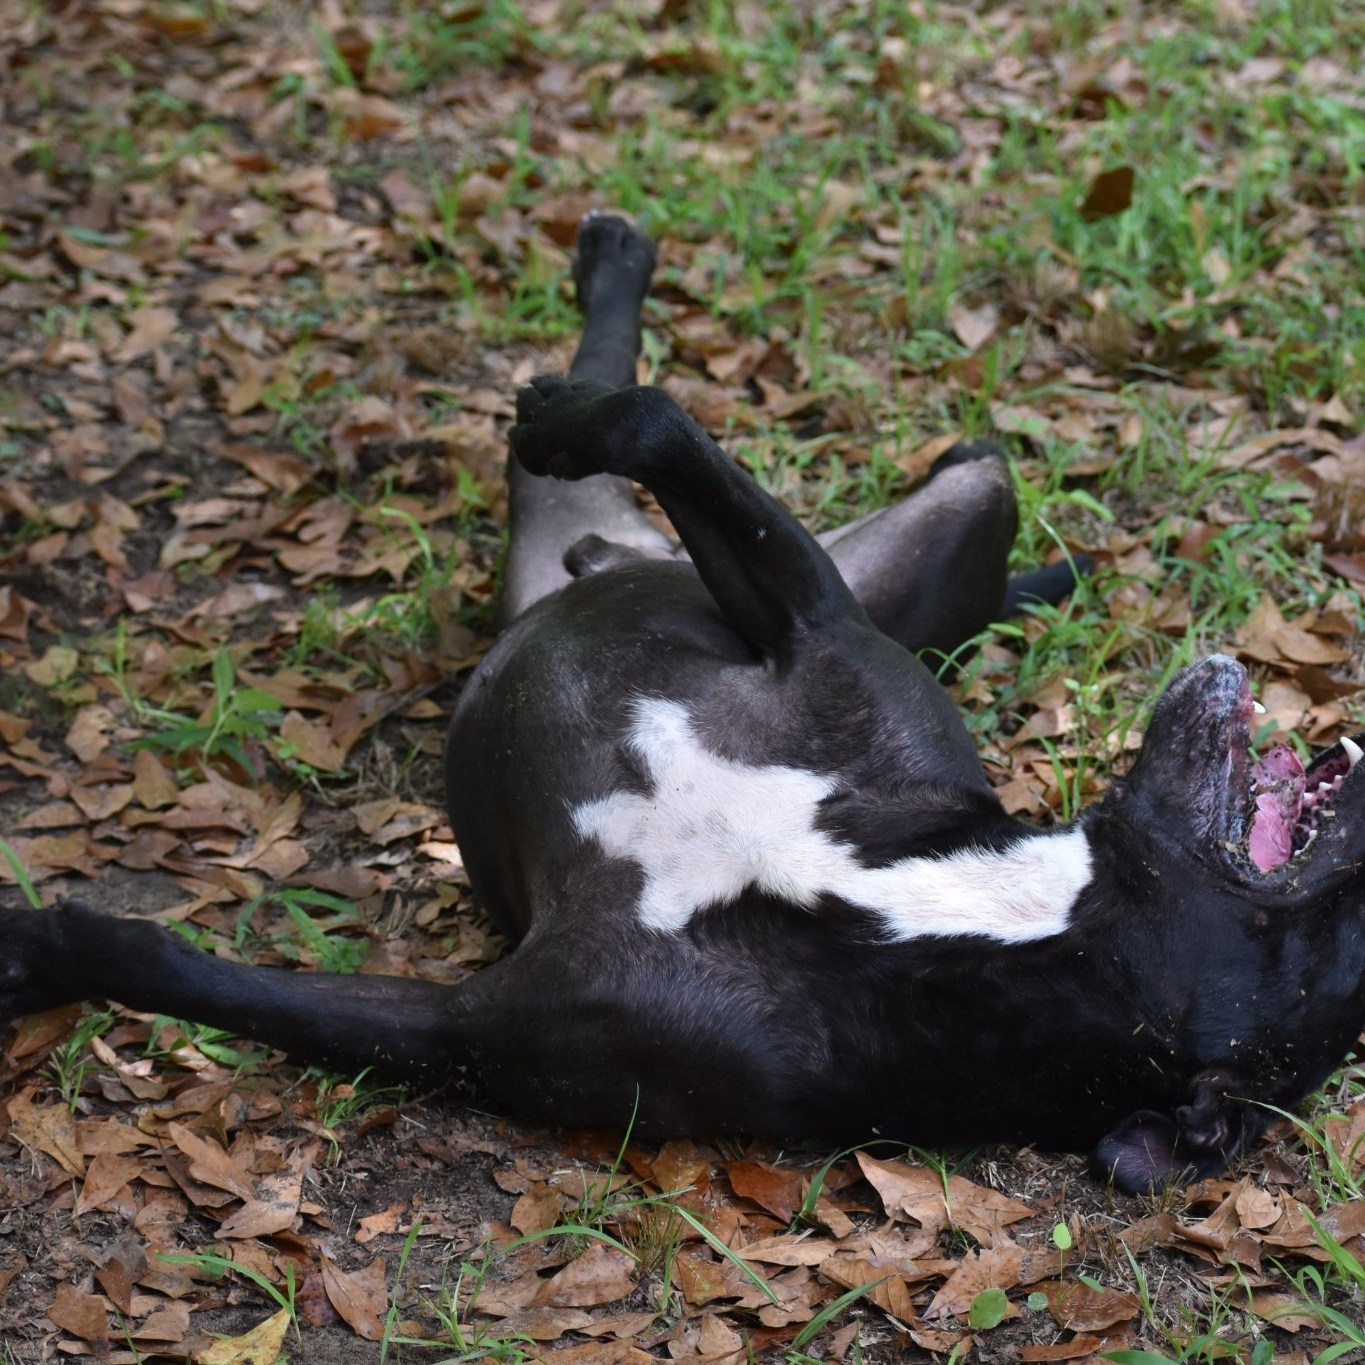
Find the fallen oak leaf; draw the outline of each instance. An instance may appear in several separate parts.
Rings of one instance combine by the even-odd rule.
[[[1136,174],[1131,166],[1122,166],[1098,173],[1092,181],[1085,198],[1079,207],[1080,216],[1088,223],[1114,216],[1128,208],[1132,202]]]
[[[383,1257],[376,1257],[364,1268],[350,1272],[343,1271],[327,1258],[322,1261],[322,1280],[328,1299],[344,1321],[362,1338],[373,1341],[381,1339],[388,1306],[388,1293],[386,1283],[386,1263]]]
[[[349,748],[333,738],[330,726],[324,723],[308,721],[299,711],[288,711],[279,726],[279,736],[282,752],[321,772],[337,773],[344,766]]]
[[[34,609],[34,604],[9,585],[0,585],[0,637],[8,638],[22,644],[26,641],[29,619]]]
[[[290,1230],[299,1213],[301,1198],[301,1177],[297,1181],[291,1176],[262,1178],[258,1197],[246,1199],[242,1206],[219,1226],[214,1236],[223,1239],[251,1239],[271,1236]]]
[[[173,1144],[189,1161],[189,1174],[200,1183],[225,1191],[245,1200],[255,1198],[256,1183],[246,1170],[216,1143],[200,1136],[183,1124],[172,1121],[167,1126],[167,1134]]]
[[[391,1234],[399,1231],[402,1218],[410,1210],[406,1200],[402,1200],[377,1213],[361,1218],[358,1222],[354,1240],[359,1244],[363,1245],[382,1235]]]
[[[72,1214],[78,1217],[109,1204],[141,1176],[144,1168],[140,1161],[129,1156],[101,1151],[91,1159]]]
[[[829,1257],[832,1249],[830,1241],[807,1232],[776,1235],[733,1248],[736,1254],[745,1261],[785,1267],[804,1266],[818,1266]]]
[[[1275,430],[1250,439],[1218,455],[1217,462],[1222,468],[1239,468],[1257,463],[1273,451],[1284,446],[1301,445],[1329,454],[1340,455],[1344,448],[1341,440],[1331,433],[1318,428],[1307,427]]]
[[[150,750],[145,748],[137,750],[133,763],[133,792],[139,804],[146,810],[155,810],[174,804],[179,794],[179,787],[172,773]]]
[[[938,1172],[901,1161],[881,1162],[861,1151],[855,1154],[864,1174],[881,1197],[889,1217],[906,1216],[932,1234],[953,1226],[970,1234],[984,1246],[993,1246],[1003,1227],[1035,1215],[1033,1207],[954,1175],[944,1182]]]
[[[155,1343],[176,1344],[184,1340],[190,1325],[190,1308],[188,1304],[173,1302],[157,1309],[131,1330],[129,1334],[135,1343],[151,1344]]]
[[[90,763],[106,749],[110,742],[110,732],[114,730],[116,723],[112,711],[106,706],[96,702],[80,707],[65,736],[65,744],[82,763]]]
[[[78,229],[64,230],[57,233],[57,244],[62,254],[76,267],[103,277],[132,283],[144,279],[143,264],[127,253],[81,239],[94,235]]]
[[[118,783],[72,788],[71,801],[89,821],[96,822],[110,818],[130,804],[134,795],[134,788],[132,783]]]
[[[1033,1345],[1020,1347],[1019,1362],[1045,1362],[1089,1359],[1106,1344],[1104,1338],[1090,1334],[1078,1334],[1068,1341],[1047,1345]]]
[[[109,358],[117,363],[126,364],[151,352],[174,335],[179,327],[179,315],[172,309],[161,307],[148,307],[135,310],[129,316],[131,330]]]
[[[861,1297],[898,1320],[907,1323],[917,1320],[912,1295],[900,1267],[895,1263],[854,1256],[839,1255],[827,1259],[819,1264],[819,1274],[832,1283],[848,1291],[865,1290]]]
[[[1262,1290],[1251,1295],[1249,1306],[1253,1314],[1280,1330],[1290,1333],[1295,1333],[1305,1328],[1313,1328],[1321,1325],[1321,1320],[1302,1299],[1288,1293]]]
[[[76,672],[79,665],[79,654],[75,649],[64,645],[50,645],[40,658],[24,665],[23,672],[33,682],[44,688],[53,688],[69,680]]]
[[[758,1296],[748,1275],[729,1260],[718,1261],[702,1246],[689,1246],[679,1252],[675,1265],[678,1284],[687,1303],[698,1307],[719,1299],[758,1303],[776,1301],[776,1295]]]
[[[253,447],[226,445],[217,450],[219,458],[228,459],[243,466],[260,481],[275,491],[287,497],[296,492],[308,482],[313,473],[304,462],[295,456],[277,453]]]
[[[12,827],[21,830],[46,830],[68,828],[85,823],[87,817],[73,801],[54,801],[36,807],[14,823]]]
[[[67,1036],[82,1012],[81,1006],[77,1004],[64,1006],[28,1016],[17,1023],[15,1034],[5,1054],[7,1061],[19,1071],[35,1065],[50,1049]],[[0,858],[0,874],[5,868],[4,860]]]
[[[1272,1227],[1281,1218],[1283,1210],[1280,1199],[1247,1181],[1236,1195],[1234,1203],[1241,1227],[1248,1230],[1258,1230]]]
[[[290,1315],[287,1309],[281,1309],[256,1327],[237,1337],[223,1337],[191,1350],[191,1358],[195,1365],[274,1365],[279,1358],[290,1323]]]
[[[46,1311],[46,1315],[55,1326],[90,1344],[101,1354],[107,1353],[109,1344],[108,1307],[102,1296],[82,1291],[67,1282],[57,1285],[55,1299]]]
[[[1136,1318],[1142,1310],[1137,1296],[1124,1291],[1107,1288],[1094,1288],[1081,1281],[1071,1282],[1049,1281],[1038,1286],[1047,1299],[1049,1312],[1059,1326],[1078,1332],[1100,1332]]]
[[[611,1337],[621,1340],[629,1340],[639,1336],[659,1320],[655,1312],[615,1313],[607,1318],[594,1319],[577,1330],[584,1335],[592,1337]]]
[[[658,1365],[656,1358],[625,1340],[589,1341],[561,1349],[538,1351],[530,1357],[535,1360],[549,1362],[553,1365]]]
[[[276,585],[259,582],[236,583],[196,606],[186,615],[185,620],[223,620],[238,616],[283,598],[286,594],[285,589]]]
[[[31,881],[43,881],[61,871],[77,872],[92,879],[100,876],[100,864],[117,858],[118,850],[94,843],[83,829],[59,836],[14,837],[7,840],[8,847]],[[0,859],[0,882],[16,882],[17,878],[7,859]]]
[[[534,1341],[555,1341],[568,1332],[580,1332],[594,1322],[592,1315],[582,1309],[570,1308],[532,1307],[520,1311],[500,1321],[498,1325],[499,1335],[524,1337]]]
[[[964,1258],[940,1288],[923,1314],[925,1320],[948,1316],[964,1318],[979,1294],[988,1289],[1007,1291],[1019,1283],[1023,1257],[1022,1249],[1012,1244],[1003,1244]],[[1017,1316],[1017,1309],[1012,1309],[1007,1316]]]
[[[976,308],[969,307],[959,300],[955,300],[950,306],[948,312],[948,323],[960,342],[970,351],[976,351],[986,344],[996,333],[1000,323],[999,311],[990,301]]]
[[[565,1207],[566,1201],[560,1189],[545,1182],[537,1182],[519,1197],[508,1219],[509,1224],[525,1237],[546,1231],[559,1223]]]
[[[134,1317],[133,1300],[136,1285],[148,1268],[146,1249],[137,1233],[128,1231],[102,1252],[103,1259],[94,1270],[96,1280],[116,1310],[126,1318]]]
[[[80,1149],[75,1119],[65,1105],[35,1106],[32,1098],[36,1091],[30,1088],[10,1097],[4,1106],[10,1121],[9,1136],[31,1149],[42,1152],[53,1159],[68,1175],[83,1176],[86,1162]]]
[[[599,1243],[595,1244],[551,1277],[532,1301],[531,1307],[591,1307],[618,1301],[633,1292],[635,1262],[625,1251]]]
[[[750,1161],[732,1161],[723,1166],[732,1188],[739,1197],[750,1199],[772,1213],[784,1223],[790,1223],[801,1200],[800,1178],[796,1173],[779,1171],[761,1163]]]

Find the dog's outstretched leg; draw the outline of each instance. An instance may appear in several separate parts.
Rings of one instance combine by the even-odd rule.
[[[653,555],[671,554],[672,545],[640,512],[628,480],[605,475],[573,485],[534,478],[509,458],[508,470],[510,539],[500,598],[500,614],[504,623],[512,621],[536,601],[570,581],[564,558],[573,545],[590,535],[603,542]],[[570,377],[618,388],[633,384],[641,342],[640,311],[657,257],[653,243],[629,222],[615,215],[591,214],[580,224],[574,270],[577,298],[584,315],[584,331],[570,370]]]
[[[7,910],[0,913],[0,1021],[73,1001],[109,998],[134,1009],[190,1019],[284,1049],[298,1059],[353,1073],[369,1066],[421,1084],[439,1084],[464,1066],[478,1030],[479,999],[461,991],[417,980],[371,975],[336,975],[242,965],[203,952],[154,922],[106,915],[79,901],[66,901],[47,911]]]

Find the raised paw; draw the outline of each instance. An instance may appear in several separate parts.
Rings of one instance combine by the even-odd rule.
[[[655,244],[632,223],[619,215],[594,211],[586,215],[579,224],[573,274],[579,308],[585,313],[605,297],[618,293],[636,307],[647,291],[657,259]]]
[[[517,422],[509,432],[510,445],[523,466],[532,474],[546,474],[563,479],[577,479],[602,471],[594,435],[595,423],[594,414],[601,400],[618,391],[596,381],[572,381],[553,376],[538,376],[516,393]]]

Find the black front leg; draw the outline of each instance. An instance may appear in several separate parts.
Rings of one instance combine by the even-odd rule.
[[[373,1066],[383,1074],[425,1085],[440,1084],[466,1064],[469,1015],[474,1000],[462,991],[416,980],[369,975],[343,976],[242,965],[200,951],[157,923],[107,916],[80,902],[68,901],[53,910],[0,912],[0,1021],[73,1001],[109,999],[136,1010],[192,1020],[288,1051],[295,1060],[351,1073]]]
[[[774,655],[785,655],[806,635],[840,621],[868,619],[828,555],[779,503],[756,485],[661,389],[637,386],[616,390],[594,383],[539,377],[517,395],[518,424],[510,434],[513,450],[529,472],[573,480],[604,472],[632,478],[653,493],[670,518],[703,581],[732,625],[756,644]]]

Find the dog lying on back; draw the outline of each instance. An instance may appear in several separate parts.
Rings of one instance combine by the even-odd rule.
[[[458,988],[380,976],[339,977],[243,966],[202,954],[154,924],[109,918],[73,901],[54,911],[0,913],[0,1018],[91,997],[222,1026],[334,1068],[459,1081],[489,1103],[532,1122],[574,1126],[625,1125],[662,1137],[746,1132],[857,1141],[881,1137],[932,1146],[1008,1141],[1094,1152],[1097,1168],[1129,1191],[1216,1172],[1338,1065],[1365,1025],[1365,780],[1351,772],[1361,748],[1345,739],[1303,766],[1287,747],[1253,762],[1247,741],[1253,704],[1243,668],[1217,655],[1183,672],[1160,699],[1133,771],[1068,829],[1034,830],[1006,816],[947,697],[912,650],[951,650],[999,615],[1007,599],[1066,591],[1067,570],[1006,585],[1016,512],[1004,462],[990,445],[954,447],[915,496],[816,542],[659,390],[632,384],[654,248],[624,220],[594,215],[582,226],[575,276],[586,327],[569,379],[539,378],[517,396],[504,633],[463,690],[446,753],[448,811],[475,891],[517,948]],[[638,512],[628,479],[652,491],[682,539],[681,554]]]

